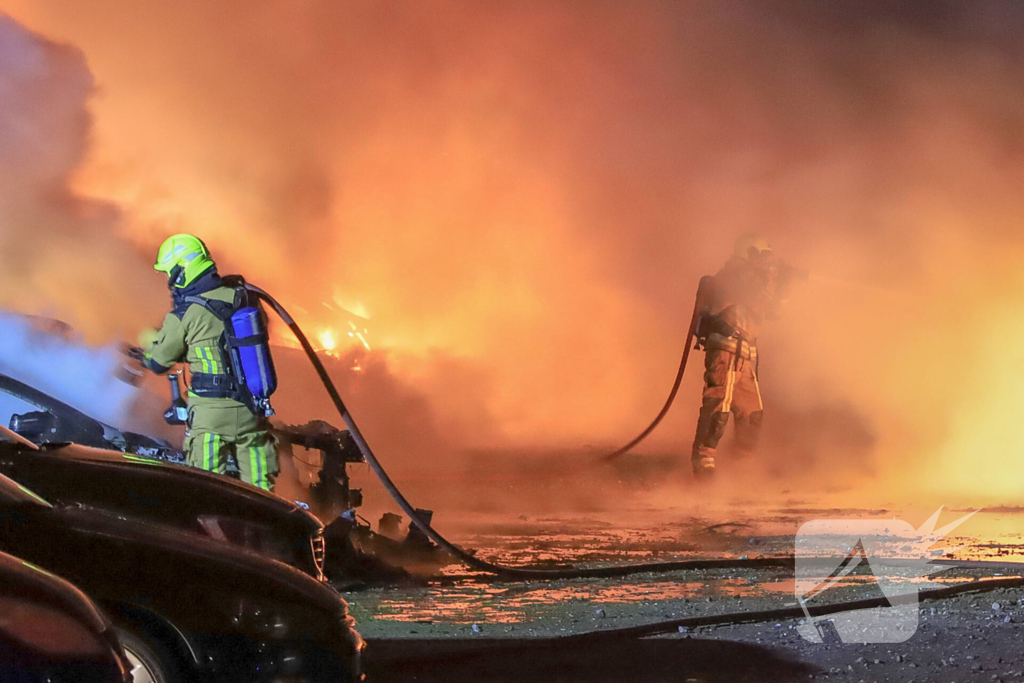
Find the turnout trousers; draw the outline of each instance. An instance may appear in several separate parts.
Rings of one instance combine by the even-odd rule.
[[[706,348],[703,397],[691,457],[693,469],[696,475],[712,474],[715,466],[715,452],[723,435],[731,412],[735,419],[735,445],[738,455],[747,455],[756,450],[763,419],[763,406],[756,371],[756,348],[743,343],[734,346],[734,350],[710,347]]]
[[[226,473],[229,454],[233,453],[237,460],[242,480],[262,489],[270,490],[279,471],[276,448],[272,437],[268,434],[265,422],[257,417],[244,405],[229,399],[207,398],[191,395],[187,435],[184,443],[188,464],[219,474]]]

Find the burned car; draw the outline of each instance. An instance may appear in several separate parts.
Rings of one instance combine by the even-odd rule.
[[[8,554],[0,553],[0,681],[47,681],[51,683],[131,683],[130,664],[109,620],[89,598],[73,585],[49,572]]]
[[[112,427],[49,395],[8,376],[0,374],[0,426],[5,426],[36,443],[76,443],[82,445],[121,451],[172,462],[185,463],[183,454],[166,441]]]
[[[323,523],[298,504],[232,479],[189,467],[132,454],[71,444],[44,444],[40,446],[0,426],[0,433],[6,439],[0,446],[0,474],[6,475],[51,501],[61,504],[81,504],[198,533],[218,541],[243,547],[291,565],[318,579],[323,579]]]
[[[120,641],[134,666],[136,683],[202,680],[231,681],[333,681],[360,680],[363,640],[358,636],[344,600],[333,588],[287,565],[255,553],[193,533],[82,506],[55,506],[25,487],[0,474],[0,551],[11,553],[77,584],[113,619]],[[17,445],[8,440],[0,443],[0,452]]]

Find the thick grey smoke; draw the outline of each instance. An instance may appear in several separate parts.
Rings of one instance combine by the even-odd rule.
[[[141,260],[117,235],[119,215],[112,205],[79,196],[69,187],[74,173],[84,159],[90,141],[91,119],[86,104],[94,89],[94,80],[79,49],[55,43],[30,31],[6,15],[0,14],[0,308],[0,355],[0,372],[53,396],[98,419],[122,428],[136,421],[130,416],[139,392],[116,376],[122,361],[114,345],[92,345],[52,321],[28,318],[18,313],[42,314],[66,320],[96,339],[109,339],[119,332],[126,333],[139,318],[139,304],[149,298],[154,290],[137,276],[145,271]]]

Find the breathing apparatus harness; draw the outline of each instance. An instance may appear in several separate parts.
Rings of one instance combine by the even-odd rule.
[[[202,306],[224,324],[224,332],[218,342],[226,373],[192,373],[191,391],[198,396],[233,399],[244,404],[258,417],[271,417],[274,413],[269,400],[277,387],[277,378],[270,350],[266,315],[241,276],[227,276],[222,279],[224,285],[235,290],[234,302],[219,301],[198,295],[183,297],[183,303]]]

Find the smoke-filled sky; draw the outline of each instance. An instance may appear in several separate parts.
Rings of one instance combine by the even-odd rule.
[[[766,459],[783,469],[859,471],[901,485],[1006,498],[1019,490],[1024,312],[1024,10],[1015,0],[940,2],[713,0],[689,2],[445,2],[0,0],[12,19],[0,20],[0,156],[4,306],[67,318],[95,339],[119,338],[160,319],[167,304],[162,282],[148,269],[155,248],[168,233],[191,230],[206,239],[225,271],[239,271],[278,294],[313,332],[345,326],[322,302],[366,315],[377,358],[453,444],[611,444],[633,436],[657,410],[672,379],[698,278],[720,267],[738,233],[764,233],[781,257],[812,272],[783,319],[760,339],[767,425]],[[679,403],[650,448],[689,457],[700,373],[691,368]]]

